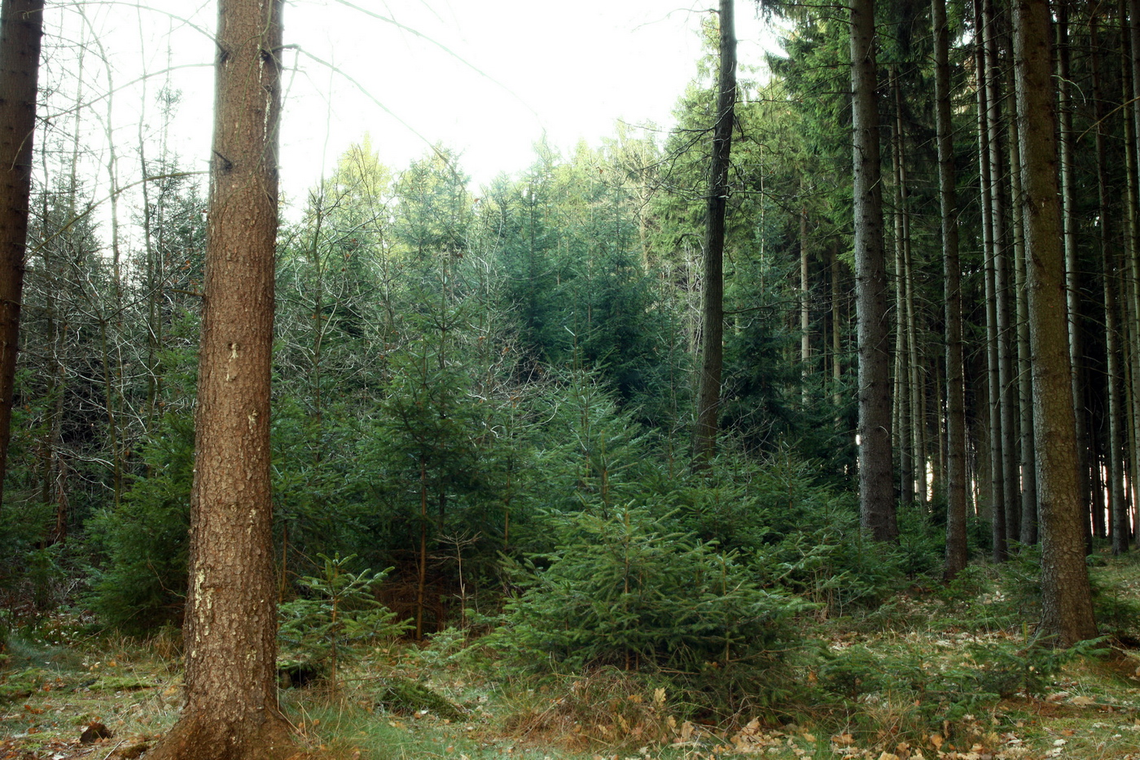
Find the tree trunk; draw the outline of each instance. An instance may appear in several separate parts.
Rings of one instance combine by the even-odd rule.
[[[1075,164],[1074,151],[1076,138],[1072,124],[1072,110],[1070,62],[1070,50],[1068,42],[1068,0],[1062,0],[1059,6],[1058,41],[1058,74],[1060,145],[1062,209],[1066,278],[1066,295],[1071,376],[1071,391],[1074,401],[1075,437],[1077,444],[1082,501],[1088,508],[1092,491],[1090,482],[1089,435],[1085,412],[1080,333],[1080,284],[1076,228]]]
[[[1133,510],[1136,518],[1140,520],[1140,246],[1134,238],[1132,246],[1126,248],[1126,266],[1128,274],[1125,279],[1127,304],[1125,311],[1128,315],[1129,368],[1131,401],[1129,408],[1132,424],[1129,433],[1131,453],[1130,461]],[[1130,144],[1134,148],[1130,153],[1134,167],[1140,167],[1140,0],[1129,0],[1129,35],[1131,46],[1131,92],[1133,139]],[[1140,545],[1140,530],[1136,530],[1136,540]],[[1135,206],[1131,212],[1135,219]]]
[[[903,167],[900,112],[901,106],[897,72],[892,66],[889,78],[892,97],[895,108],[895,121],[890,143],[893,180],[894,264],[894,312],[895,318],[894,345],[894,369],[892,405],[892,418],[893,442],[898,454],[900,500],[905,504],[913,504],[916,498],[915,485],[916,481],[911,410],[910,355],[907,349],[908,334],[905,251],[906,232],[904,214],[906,199]]]
[[[949,39],[945,0],[932,0],[938,158],[945,302],[946,370],[947,411],[946,416],[946,456],[947,542],[944,575],[948,580],[953,579],[967,564],[966,442],[961,277],[959,254],[958,210],[954,161],[953,130],[950,92]]]
[[[1025,292],[1025,278],[1024,223],[1020,206],[1020,199],[1023,193],[1021,182],[1021,156],[1019,136],[1015,128],[1010,130],[1010,173],[1012,194],[1014,201],[1011,205],[1013,237],[1014,300],[1016,319],[1015,341],[1016,345],[1016,381],[1020,461],[1018,472],[1021,488],[1020,506],[1011,503],[1010,508],[1020,510],[1018,541],[1023,545],[1028,546],[1037,543],[1037,501],[1032,422],[1031,358],[1029,340],[1028,304]]]
[[[1003,103],[1006,99],[1002,85],[1003,73],[1000,66],[998,16],[993,0],[984,0],[985,19],[984,36],[987,70],[988,104],[987,118],[991,171],[991,210],[993,217],[993,260],[997,350],[1000,411],[1003,509],[1007,544],[1019,538],[1020,494],[1017,470],[1019,460],[1017,439],[1012,346],[1013,322],[1010,304],[1010,231],[1007,227],[1007,210],[1009,199],[1006,189],[1007,175],[1003,152]]]
[[[1034,424],[1037,458],[1040,526],[1042,549],[1042,630],[1066,647],[1097,635],[1084,550],[1083,510],[1076,450],[1065,309],[1065,283],[1057,176],[1058,156],[1052,83],[1050,9],[1047,0],[1017,0],[1015,7],[1015,56],[1018,123],[1024,152],[1023,179],[1027,253],[1029,264],[1027,282],[1033,363]]]
[[[694,466],[699,469],[706,467],[715,450],[718,427],[719,402],[723,355],[723,255],[725,240],[725,225],[732,133],[735,117],[736,73],[736,45],[733,0],[720,0],[720,58],[717,91],[716,120],[713,131],[713,144],[709,178],[704,266],[704,280],[701,365],[697,401],[697,415],[694,434]]]
[[[190,581],[184,634],[187,662],[185,707],[178,723],[149,756],[153,759],[227,760],[286,757],[293,753],[288,724],[278,711],[275,675],[276,627],[269,436],[271,351],[274,307],[274,255],[277,226],[277,131],[280,103],[281,0],[220,0],[217,44],[215,117],[207,239],[206,278],[200,354],[195,477],[191,499]]]
[[[984,284],[986,335],[986,366],[988,413],[987,435],[988,467],[988,497],[992,536],[992,557],[995,562],[1003,562],[1007,557],[1003,456],[1001,429],[1001,402],[995,278],[995,240],[992,185],[994,181],[990,147],[988,78],[984,42],[981,34],[975,39],[975,61],[979,79],[977,93],[978,109],[979,164],[984,260]],[[983,11],[983,0],[974,0],[975,27],[982,30],[986,25],[986,17]]]
[[[1112,549],[1114,554],[1127,552],[1130,535],[1127,507],[1124,497],[1122,461],[1122,426],[1125,422],[1121,400],[1120,346],[1117,319],[1116,251],[1111,228],[1105,123],[1107,116],[1104,96],[1099,41],[1099,12],[1094,8],[1089,25],[1091,67],[1095,117],[1095,147],[1098,196],[1099,240],[1101,249],[1103,308],[1106,359],[1105,368],[1108,401],[1107,482],[1108,511],[1110,518]],[[1059,35],[1064,46],[1066,35],[1063,25]],[[1067,69],[1062,65],[1063,76]],[[1070,315],[1071,322],[1076,315]]]
[[[0,509],[3,503],[3,483],[6,472],[14,391],[26,249],[37,92],[44,0],[3,0],[0,10]]]
[[[800,326],[801,348],[800,352],[801,374],[801,404],[806,410],[810,399],[808,388],[811,373],[810,364],[811,355],[810,350],[810,288],[808,244],[807,240],[808,220],[806,205],[802,205],[800,213],[799,235],[800,257]]]
[[[857,327],[859,366],[858,392],[859,480],[861,524],[876,541],[897,541],[898,531],[892,476],[890,367],[886,269],[884,255],[877,83],[874,0],[854,0],[851,6],[851,34],[853,134],[853,151]]]

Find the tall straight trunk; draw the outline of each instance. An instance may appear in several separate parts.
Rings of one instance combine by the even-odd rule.
[[[1003,451],[1001,431],[1001,389],[999,371],[999,343],[997,321],[997,298],[995,288],[995,237],[992,187],[994,182],[989,127],[989,112],[988,73],[983,35],[978,35],[975,41],[975,58],[977,77],[979,165],[984,261],[984,285],[986,336],[986,364],[988,415],[988,498],[992,537],[992,557],[995,562],[1003,562],[1007,557],[1007,536],[1006,532]],[[987,23],[982,0],[974,0],[975,29],[984,29]]]
[[[1011,206],[1013,238],[1014,299],[1016,318],[1015,334],[1016,342],[1016,380],[1020,463],[1018,471],[1021,487],[1020,506],[1010,505],[1020,509],[1020,543],[1027,546],[1037,543],[1037,502],[1032,420],[1031,361],[1029,339],[1028,304],[1025,292],[1026,265],[1024,245],[1024,224],[1019,201],[1022,195],[1020,139],[1016,128],[1010,130],[1010,173],[1013,202]]]
[[[809,402],[808,384],[810,376],[810,290],[808,240],[808,218],[806,205],[801,206],[799,232],[800,258],[800,325],[801,347],[800,353],[801,371],[801,403],[806,408]]]
[[[1069,1],[1062,0],[1059,4],[1058,43],[1058,73],[1060,153],[1060,171],[1066,279],[1066,296],[1071,374],[1071,392],[1074,400],[1075,438],[1077,442],[1082,499],[1087,509],[1092,493],[1090,478],[1092,473],[1089,458],[1089,434],[1084,401],[1083,363],[1081,359],[1080,318],[1080,282],[1076,228],[1075,165],[1074,151],[1077,136],[1073,130],[1070,62],[1071,54],[1068,37]]]
[[[3,484],[6,473],[15,385],[15,375],[25,263],[38,79],[44,0],[4,0],[0,6],[0,509],[3,503]]]
[[[1128,327],[1130,391],[1131,401],[1129,407],[1132,423],[1129,434],[1131,453],[1130,459],[1133,511],[1140,520],[1140,246],[1134,238],[1132,247],[1126,249],[1126,261],[1127,275],[1125,279],[1127,303]],[[1129,0],[1129,27],[1131,74],[1131,94],[1133,135],[1131,155],[1134,161],[1134,167],[1140,167],[1140,0]],[[1140,546],[1140,530],[1136,530],[1136,540]],[[1135,219],[1135,207],[1130,210]]]
[[[842,375],[841,353],[842,349],[840,309],[841,298],[840,277],[840,263],[837,244],[833,242],[829,252],[829,267],[831,282],[831,346],[832,360],[831,364],[833,391],[833,405],[837,407],[841,404],[840,386]]]
[[[891,135],[891,155],[893,179],[894,265],[894,307],[895,321],[894,344],[894,371],[892,409],[892,420],[899,465],[900,498],[905,503],[913,503],[916,499],[916,465],[911,409],[910,354],[907,350],[908,326],[907,312],[906,241],[905,205],[906,201],[901,128],[901,99],[896,67],[891,67],[889,79],[892,97],[895,107],[895,119]]]
[[[269,434],[271,358],[274,306],[274,253],[278,221],[277,131],[280,107],[281,0],[220,0],[217,38],[216,93],[196,428],[195,476],[191,497],[191,536],[187,620],[184,630],[186,654],[186,701],[180,720],[148,758],[162,760],[228,760],[294,757],[288,725],[278,710],[276,680],[276,617]]]
[[[1116,248],[1112,234],[1105,126],[1107,106],[1104,94],[1099,36],[1099,12],[1094,8],[1089,24],[1091,66],[1095,119],[1095,147],[1098,196],[1099,240],[1101,250],[1103,307],[1106,359],[1106,381],[1108,401],[1107,482],[1108,509],[1113,553],[1119,554],[1127,551],[1130,533],[1123,486],[1122,443],[1123,412],[1120,379],[1120,345],[1117,317]],[[1064,46],[1066,34],[1063,28],[1058,34]],[[1063,76],[1067,69],[1062,65]]]
[[[944,286],[946,377],[946,456],[947,538],[944,577],[952,579],[965,568],[968,560],[967,532],[966,427],[964,377],[961,272],[959,252],[958,208],[955,173],[949,61],[949,36],[945,0],[931,0],[934,50],[937,135]]]
[[[1042,562],[1042,630],[1064,647],[1097,635],[1084,549],[1084,506],[1081,499],[1076,446],[1072,433],[1074,425],[1065,311],[1065,279],[1057,175],[1058,152],[1052,81],[1050,8],[1047,0],[1015,0],[1014,33],[1018,124],[1025,158],[1022,165],[1027,254],[1030,262],[1027,279],[1033,358],[1034,427],[1036,440]]]
[[[884,256],[877,81],[874,0],[854,0],[851,5],[851,35],[854,193],[857,326],[859,365],[858,395],[859,477],[861,524],[876,541],[897,541],[898,530],[892,478],[890,369],[886,265]]]
[[[985,0],[984,7],[987,22],[984,28],[988,95],[987,125],[989,136],[994,247],[994,290],[996,302],[996,336],[998,344],[998,381],[1000,389],[1003,509],[1005,518],[1007,542],[1019,538],[1020,508],[1020,489],[1017,474],[1019,459],[1016,431],[1016,400],[1014,396],[1014,379],[1012,346],[1013,328],[1010,273],[1010,230],[1007,223],[1008,196],[1007,191],[1007,170],[1003,148],[1004,129],[1003,120],[1003,104],[1006,99],[1002,84],[1004,74],[1001,69],[999,51],[1001,34],[998,25],[1000,21],[993,0]]]
[[[697,414],[694,435],[694,464],[698,469],[706,467],[716,448],[723,353],[723,255],[725,240],[725,223],[732,136],[735,114],[736,76],[736,45],[733,0],[720,0],[720,54],[716,111],[708,188],[706,232],[704,259],[704,289],[702,305],[702,348],[697,400]]]

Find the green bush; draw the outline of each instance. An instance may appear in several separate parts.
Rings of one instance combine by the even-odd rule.
[[[331,557],[320,555],[322,563],[320,576],[301,577],[297,583],[306,590],[305,595],[279,606],[280,623],[279,636],[289,647],[287,654],[309,671],[323,673],[335,688],[339,666],[353,655],[356,647],[369,641],[397,636],[408,628],[408,622],[395,622],[395,615],[375,598],[374,589],[384,578],[388,571],[372,572],[368,569],[355,574],[349,570],[353,555],[342,558],[338,554]]]
[[[194,425],[189,413],[167,416],[152,438],[142,448],[142,457],[148,473],[135,479],[119,507],[108,507],[98,512],[88,523],[88,533],[96,564],[93,574],[91,606],[103,622],[126,633],[141,634],[166,624],[179,622],[183,611],[183,598],[187,586],[188,538],[191,488],[193,477]]]
[[[641,507],[625,506],[604,517],[586,513],[566,517],[560,526],[557,550],[542,559],[547,565],[544,570],[515,570],[526,591],[508,603],[502,626],[490,639],[497,646],[530,663],[546,663],[548,667],[580,669],[608,665],[629,669],[662,669],[690,675],[742,665],[752,668],[777,663],[793,638],[790,618],[808,605],[797,598],[758,586],[737,556],[670,530],[667,522]]]

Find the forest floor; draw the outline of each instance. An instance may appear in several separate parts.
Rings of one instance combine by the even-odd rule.
[[[300,744],[315,755],[348,760],[393,760],[404,758],[559,760],[701,760],[759,754],[771,758],[870,758],[874,760],[977,760],[1062,758],[1140,760],[1140,651],[1135,648],[1138,631],[1118,633],[1089,652],[1061,657],[1028,645],[1026,625],[1013,625],[997,611],[1022,605],[985,565],[956,599],[932,588],[912,587],[868,614],[805,622],[805,630],[828,655],[791,665],[783,677],[806,686],[772,706],[713,719],[687,708],[684,699],[645,679],[613,670],[536,679],[507,672],[485,657],[472,657],[456,633],[442,635],[426,647],[395,644],[368,650],[340,670],[336,686],[282,689],[281,704],[298,731]],[[122,760],[140,757],[174,723],[181,698],[181,671],[176,637],[168,633],[144,642],[83,636],[87,621],[58,613],[13,630],[0,660],[0,760]],[[1109,595],[1109,618],[1140,602],[1140,558],[1103,559],[1093,571],[1095,583]]]

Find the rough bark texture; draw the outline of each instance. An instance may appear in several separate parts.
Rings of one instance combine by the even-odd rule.
[[[191,556],[185,630],[187,701],[180,721],[149,757],[161,759],[228,760],[239,758],[285,757],[295,754],[287,724],[278,711],[275,680],[276,622],[269,459],[270,365],[274,306],[274,254],[277,225],[277,185],[276,146],[280,96],[281,0],[220,0],[217,45],[215,122],[208,223],[204,310],[200,352],[195,477],[191,502]]]
[[[718,425],[720,391],[723,357],[723,255],[725,240],[725,225],[732,133],[735,117],[736,75],[736,45],[733,0],[720,0],[720,57],[717,96],[716,120],[713,131],[713,146],[710,168],[705,247],[701,366],[698,391],[696,423],[694,433],[694,463],[699,468],[705,466],[715,450]]]
[[[3,484],[7,462],[25,261],[38,77],[44,0],[4,0],[0,9],[0,506],[3,502]]]
[[[1050,10],[1048,0],[1017,0],[1015,7],[1015,57],[1018,125],[1025,157],[1023,164],[1023,211],[1026,220],[1028,268],[1027,282],[1033,358],[1034,423],[1037,458],[1040,525],[1042,548],[1042,630],[1063,646],[1097,636],[1090,587],[1085,561],[1083,519],[1071,389],[1065,300],[1065,284],[1057,177],[1058,156],[1052,83]]]
[[[1060,149],[1060,170],[1064,240],[1072,395],[1074,399],[1075,431],[1078,451],[1083,504],[1087,506],[1092,502],[1091,471],[1089,457],[1089,438],[1085,412],[1083,367],[1080,359],[1082,351],[1080,337],[1080,300],[1081,296],[1075,211],[1077,203],[1074,180],[1076,135],[1073,130],[1070,61],[1071,52],[1068,42],[1068,19],[1069,3],[1065,0],[1058,5],[1058,81]],[[1091,57],[1094,70],[1099,53],[1093,44]],[[1090,34],[1096,34],[1096,14],[1090,20]],[[1094,510],[1094,522],[1103,523]]]
[[[968,563],[966,481],[966,445],[961,276],[957,219],[957,204],[950,94],[949,39],[945,0],[931,0],[934,47],[937,135],[939,163],[939,180],[945,300],[946,380],[947,405],[946,432],[947,447],[946,458],[947,540],[944,576],[952,580]]]
[[[854,0],[851,6],[851,55],[853,122],[853,149],[857,331],[859,365],[858,386],[859,479],[861,523],[875,540],[897,541],[898,531],[892,479],[890,369],[886,268],[884,252],[875,35],[874,0]]]

